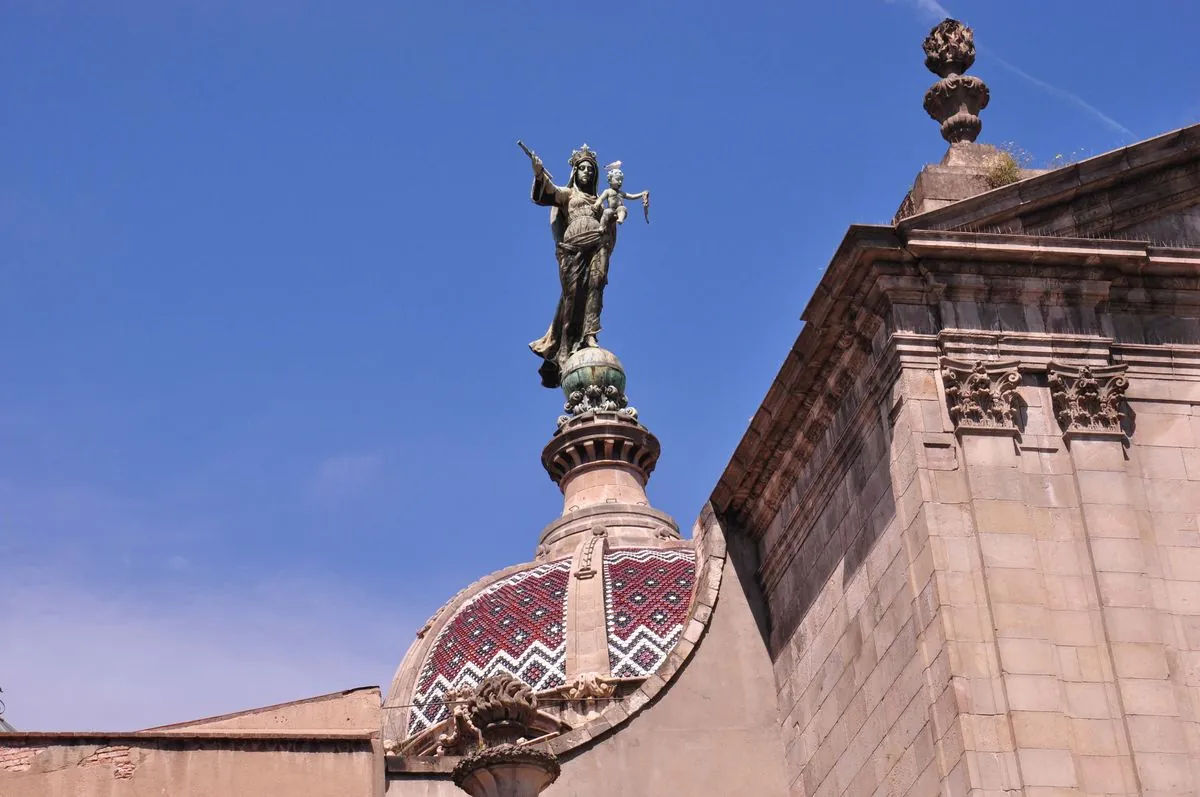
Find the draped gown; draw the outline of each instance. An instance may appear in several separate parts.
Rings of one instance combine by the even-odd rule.
[[[545,335],[529,344],[532,351],[544,360],[539,372],[544,386],[552,388],[559,386],[566,361],[589,335],[594,336],[600,332],[600,319],[611,251],[615,242],[615,230],[602,228],[595,206],[598,197],[575,186],[573,179],[567,187],[556,186],[544,173],[534,177],[531,197],[536,204],[551,207],[551,224],[555,239],[561,291],[554,317]]]

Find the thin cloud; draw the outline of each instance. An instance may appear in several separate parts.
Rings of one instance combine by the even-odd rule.
[[[318,584],[312,580],[260,583],[232,592],[202,593],[168,601],[134,598],[102,587],[32,579],[21,573],[3,573],[5,588],[0,594],[0,639],[4,651],[2,681],[8,721],[21,730],[133,730],[262,706],[370,684],[386,685],[419,619],[379,610],[344,584]]]
[[[377,454],[344,454],[327,458],[319,464],[310,484],[310,494],[316,500],[323,503],[335,503],[363,493],[376,481],[384,463],[384,456]]]
[[[1111,129],[1134,141],[1139,138],[1134,132],[1113,118],[1075,94],[1045,81],[1029,73],[1001,57],[993,51],[978,44],[977,49],[1002,68],[1007,70],[1037,87],[1085,112]],[[914,8],[920,15],[934,22],[956,16],[936,0],[885,0],[890,3],[905,2]]]

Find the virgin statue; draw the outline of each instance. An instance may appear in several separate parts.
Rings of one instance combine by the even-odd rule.
[[[531,350],[544,360],[539,370],[544,387],[559,387],[564,364],[572,354],[582,348],[597,347],[604,288],[607,282],[610,255],[615,244],[616,224],[602,225],[600,220],[603,210],[597,198],[599,171],[596,153],[585,145],[574,152],[569,160],[571,175],[565,187],[555,185],[539,157],[526,149],[533,167],[532,202],[550,207],[551,227],[555,242],[561,291],[554,317],[545,335],[529,344]]]

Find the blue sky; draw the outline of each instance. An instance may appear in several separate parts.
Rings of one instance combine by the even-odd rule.
[[[561,511],[560,496],[538,463],[563,399],[541,387],[527,342],[543,334],[558,287],[545,211],[528,203],[529,165],[514,143],[520,137],[564,180],[568,153],[586,140],[604,160],[623,159],[628,189],[654,191],[651,226],[631,218],[614,258],[601,338],[627,365],[630,398],[665,449],[649,489],[654,503],[689,529],[801,326],[798,316],[848,223],[887,223],[922,164],[939,159],[946,148],[920,102],[935,77],[924,69],[920,41],[940,15],[937,2],[563,4],[164,0],[100,3],[0,1],[0,654],[7,719],[20,728],[132,729],[389,680],[417,628],[440,603],[475,578],[531,556],[540,529]],[[982,51],[974,70],[992,89],[981,141],[1015,141],[1041,164],[1060,154],[1092,155],[1200,120],[1200,53],[1193,44],[1200,6],[1169,0],[1070,2],[1013,0],[945,4],[975,29]]]

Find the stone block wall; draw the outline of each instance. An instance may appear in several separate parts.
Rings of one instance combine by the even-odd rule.
[[[935,335],[897,335],[883,348],[897,351],[888,394],[863,387],[828,432],[763,535],[762,579],[772,619],[772,644],[789,781],[794,795],[917,795],[1016,792],[1041,795],[1194,793],[1200,782],[1200,376],[1192,346],[1147,347],[1082,336],[978,333],[956,330]],[[1048,375],[1063,356],[1101,368],[1115,364],[1128,382],[1119,428],[1072,430],[1058,417]],[[975,425],[953,419],[942,371],[946,356],[1009,365],[1017,386],[1011,421]],[[879,356],[876,369],[886,372],[890,358]]]
[[[340,797],[347,795],[374,797],[382,794],[382,750],[378,744],[378,732],[340,732],[321,736],[283,733],[210,731],[185,733],[144,732],[133,734],[12,733],[0,738],[0,793],[8,797],[45,797],[49,795],[296,795],[300,797]]]
[[[771,609],[776,674],[787,769],[793,795],[932,794],[966,784],[963,743],[935,574],[929,519],[939,513],[928,499],[930,469],[942,466],[954,452],[941,439],[931,448],[924,438],[925,414],[936,416],[937,396],[930,373],[909,370],[893,386],[900,412],[889,418],[890,393],[865,397],[860,411],[843,418],[822,443],[823,452],[804,471],[784,505],[798,508],[792,522],[775,522],[768,537],[764,584]],[[787,550],[786,539],[803,538],[785,558],[769,552]],[[818,511],[809,516],[805,499],[819,496]]]

